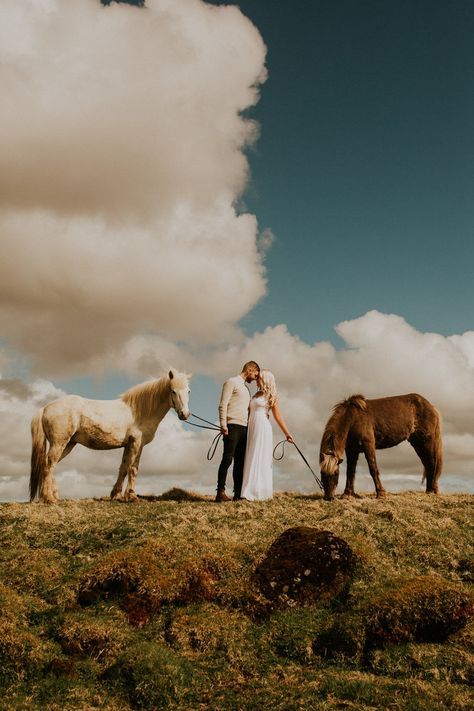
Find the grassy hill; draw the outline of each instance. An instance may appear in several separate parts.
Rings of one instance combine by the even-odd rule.
[[[423,639],[419,623],[433,616],[435,630],[439,628],[438,616],[465,600],[474,592],[473,500],[471,495],[430,496],[420,493],[402,493],[377,500],[371,496],[347,501],[324,502],[319,496],[278,495],[271,502],[214,504],[211,500],[177,490],[160,497],[147,497],[134,504],[95,500],[67,500],[49,507],[38,504],[0,504],[0,708],[65,710],[196,709],[275,709],[398,709],[406,711],[474,708],[474,622],[457,621],[445,639]],[[349,592],[321,606],[301,607],[291,601],[273,610],[256,585],[253,571],[277,536],[292,526],[309,526],[335,533],[349,544],[360,561]],[[379,640],[368,648],[367,638]],[[381,636],[373,637],[377,623]]]

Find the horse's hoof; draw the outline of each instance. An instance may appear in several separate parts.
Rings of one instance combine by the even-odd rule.
[[[139,499],[135,492],[131,491],[131,492],[126,493],[124,497],[124,501],[129,502],[135,502],[139,501]]]
[[[385,490],[382,490],[378,492],[377,491],[376,498],[381,498],[386,497],[387,494]]]

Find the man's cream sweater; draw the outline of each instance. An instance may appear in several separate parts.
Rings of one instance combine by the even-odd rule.
[[[223,385],[221,397],[219,405],[219,418],[221,427],[227,427],[228,424],[237,424],[247,426],[248,422],[248,412],[250,400],[250,392],[243,378],[239,375],[229,378]]]

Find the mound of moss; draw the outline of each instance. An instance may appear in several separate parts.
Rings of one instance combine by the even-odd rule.
[[[256,568],[255,577],[257,583],[264,594],[278,605],[284,605],[288,600],[303,605],[314,605],[323,604],[347,591],[354,576],[358,559],[347,542],[329,531],[302,526],[286,529],[272,544],[265,557]]]

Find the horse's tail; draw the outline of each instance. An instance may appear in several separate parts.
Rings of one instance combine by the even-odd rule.
[[[29,486],[30,496],[30,501],[34,501],[38,493],[40,486],[43,481],[46,465],[46,455],[47,441],[42,424],[43,410],[42,408],[32,420],[31,425],[32,446],[31,459],[31,469]]]
[[[442,439],[441,430],[441,413],[435,408],[436,419],[435,424],[434,434],[433,451],[434,467],[432,483],[432,491],[437,492],[438,487],[437,483],[442,471],[443,461]]]
[[[438,489],[438,480],[442,472],[443,460],[442,440],[441,431],[441,415],[439,411],[433,407],[433,428],[431,440],[429,471],[425,465],[422,479],[422,483],[426,481],[426,488],[427,492],[432,492],[437,493]]]

